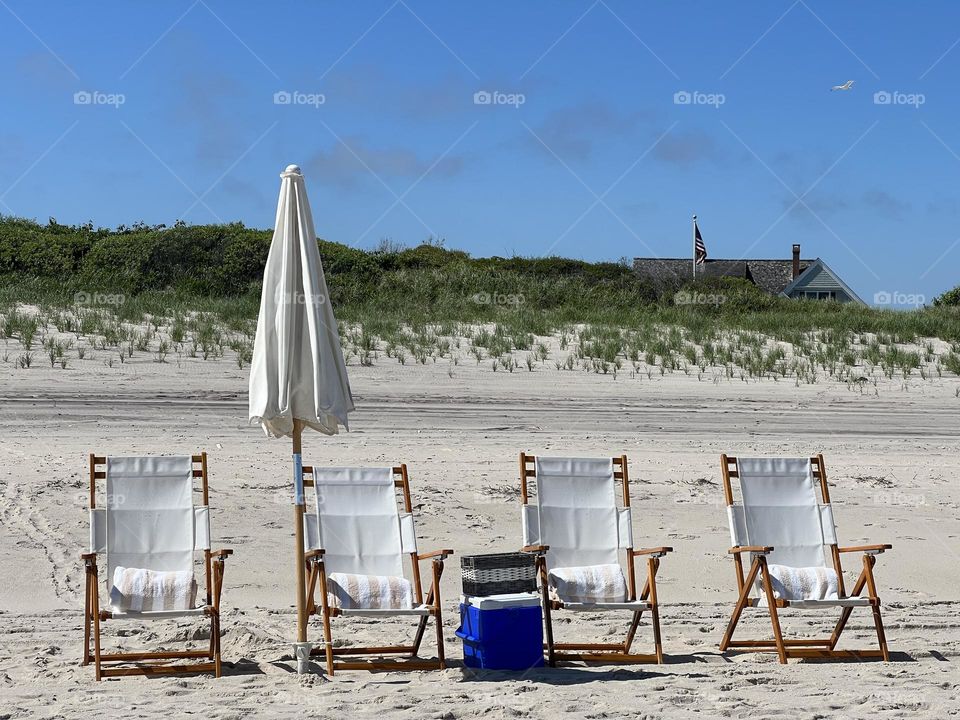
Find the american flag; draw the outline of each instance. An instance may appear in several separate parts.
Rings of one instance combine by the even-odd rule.
[[[694,223],[695,231],[695,263],[702,266],[707,258],[707,251],[695,219]]]

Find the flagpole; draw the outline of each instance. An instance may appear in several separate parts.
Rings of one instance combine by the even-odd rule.
[[[694,282],[696,279],[696,258],[697,254],[696,249],[696,224],[697,216],[695,213],[692,217],[692,239],[693,245],[692,264],[693,276]]]

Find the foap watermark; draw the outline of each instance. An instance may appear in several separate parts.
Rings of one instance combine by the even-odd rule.
[[[873,98],[874,105],[884,105],[911,106],[916,109],[925,104],[925,95],[921,93],[905,93],[897,90],[891,91],[882,90],[874,93]]]
[[[109,305],[118,306],[125,303],[125,295],[117,293],[106,293],[81,291],[74,294],[74,303],[77,305]]]
[[[885,290],[874,293],[874,304],[878,306],[893,306],[920,307],[926,304],[926,299],[925,295],[917,293],[907,293],[899,291],[888,291]]]
[[[99,507],[117,507],[126,504],[126,497],[124,494],[108,493],[97,498]],[[74,495],[75,503],[84,506],[89,506],[90,500],[89,492],[79,492]]]
[[[724,304],[727,298],[724,294],[714,293],[695,292],[684,290],[680,290],[674,296],[674,305],[711,305],[718,306]]]
[[[708,93],[696,90],[692,91],[681,90],[674,93],[672,102],[676,105],[698,105],[714,107],[716,109],[725,104],[726,100],[725,95],[721,93]]]
[[[475,304],[484,305],[503,305],[516,307],[524,303],[526,298],[521,294],[493,293],[480,292],[473,295],[472,300]]]
[[[284,488],[279,488],[273,489],[269,495],[271,504],[285,506],[295,504],[296,498],[294,488],[291,486]],[[317,497],[322,504],[325,498],[323,492],[318,492]],[[304,496],[307,494],[305,489]]]
[[[99,106],[110,106],[116,109],[127,102],[124,94],[120,93],[108,93],[96,90],[92,91],[81,90],[73,93],[73,103],[76,105]]]
[[[476,105],[496,105],[511,106],[518,109],[521,105],[525,104],[526,100],[524,93],[508,93],[496,90],[492,91],[481,90],[473,93],[473,103]]]
[[[306,294],[300,291],[286,292],[278,289],[275,293],[275,301],[281,304],[306,305],[316,305],[318,306],[326,304],[327,300],[326,296],[322,294],[317,294],[313,295],[308,298]]]
[[[322,93],[308,93],[295,90],[293,91],[281,90],[273,93],[273,104],[278,105],[307,106],[317,109],[326,103],[326,96]]]
[[[917,507],[926,505],[925,495],[921,494],[906,493],[895,491],[890,491],[876,493],[873,497],[874,503],[878,505]]]

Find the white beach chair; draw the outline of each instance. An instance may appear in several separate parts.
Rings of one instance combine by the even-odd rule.
[[[97,681],[106,676],[212,671],[219,678],[221,673],[219,609],[225,558],[233,553],[229,550],[211,551],[208,497],[207,453],[188,457],[109,457],[89,455],[90,502],[90,550],[82,556],[86,570],[83,666],[94,662]],[[101,623],[111,619],[146,621],[180,617],[207,617],[210,622],[210,646],[203,650],[104,653],[101,648]],[[162,604],[162,597],[130,591],[134,580],[142,584],[149,573],[177,573],[194,589]],[[199,606],[195,601],[196,584],[193,578],[196,552],[203,552],[205,583]],[[111,609],[100,610],[98,555],[105,555],[106,572],[105,582]],[[105,507],[97,506],[97,480],[105,481]],[[194,478],[201,478],[202,505],[194,505]],[[204,659],[208,662],[171,665],[171,660]],[[135,664],[131,667],[104,667],[104,663]],[[124,569],[133,574],[130,587],[126,586]],[[91,630],[95,648],[90,651]]]
[[[893,547],[889,544],[842,547],[838,546],[823,456],[796,459],[740,458],[722,455],[721,464],[732,546],[739,597],[720,646],[721,651],[777,651],[781,664],[789,658],[889,658],[873,570],[877,555]],[[810,609],[841,607],[840,618],[829,638],[784,640],[777,609],[789,608]],[[858,607],[871,607],[880,650],[837,650],[836,646],[853,609]],[[745,607],[767,607],[774,635],[772,640],[732,640],[733,634]],[[863,552],[862,569],[851,593],[846,594],[841,563],[841,553]],[[744,578],[742,556],[748,552],[752,558],[749,571]],[[735,502],[732,478],[738,479],[741,502]]]
[[[408,476],[406,465],[385,468],[332,468],[304,467],[304,487],[315,487],[315,514],[307,513],[304,517],[308,577],[307,606],[309,614],[319,613],[314,596],[319,584],[324,645],[315,652],[325,654],[328,675],[338,669],[401,670],[443,669],[445,665],[441,612],[440,583],[444,560],[454,552],[448,549],[418,553]],[[368,647],[333,647],[331,617],[363,616],[374,617],[409,616],[419,618],[414,641],[408,645]],[[438,659],[428,661],[417,656],[429,617],[435,619]],[[422,588],[419,561],[432,560],[432,583],[425,598]],[[409,656],[402,662],[379,660],[363,661],[349,656],[388,656],[397,654]],[[412,583],[404,575],[404,555],[408,556]],[[403,510],[398,505],[398,489]]]
[[[547,658],[550,666],[561,660],[627,663],[636,662],[663,662],[656,580],[660,559],[673,548],[634,549],[627,456],[600,459],[541,457],[520,453],[520,466],[524,551],[537,553],[539,580],[544,612]],[[562,609],[593,611],[624,610],[634,612],[625,640],[620,643],[556,643],[553,636],[552,611]],[[653,654],[629,653],[643,612],[651,612],[655,649]],[[568,582],[591,578],[606,583],[604,593],[578,596],[576,588]],[[647,557],[647,576],[642,590],[637,597],[635,560]],[[617,503],[616,479],[622,482],[621,506]],[[619,558],[621,550],[624,554],[625,579]],[[535,486],[536,496],[531,498],[530,479]]]

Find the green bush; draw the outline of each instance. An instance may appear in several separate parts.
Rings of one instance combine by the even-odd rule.
[[[960,286],[959,286],[949,291],[945,292],[933,300],[933,305],[939,307],[960,307]]]

